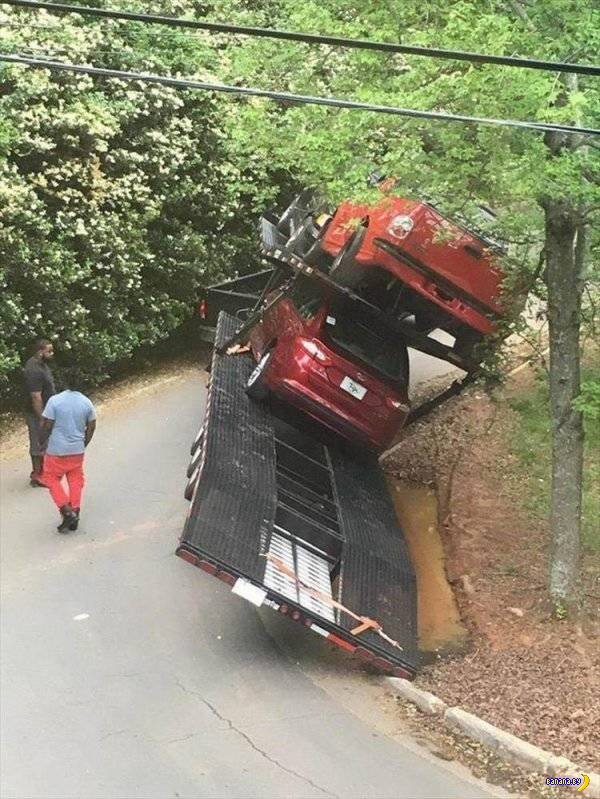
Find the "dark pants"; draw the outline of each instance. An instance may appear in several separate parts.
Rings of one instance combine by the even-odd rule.
[[[41,474],[43,467],[43,461],[44,449],[41,444],[41,423],[39,417],[33,413],[26,413],[26,419],[29,435],[29,449],[32,462],[33,472],[37,475]]]

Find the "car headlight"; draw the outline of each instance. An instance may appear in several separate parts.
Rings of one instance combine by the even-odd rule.
[[[410,216],[404,215],[396,215],[391,219],[387,230],[390,235],[400,239],[404,239],[413,230],[414,222]]]

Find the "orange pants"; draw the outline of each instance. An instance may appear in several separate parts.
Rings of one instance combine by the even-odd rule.
[[[69,503],[72,508],[80,509],[81,503],[81,498],[83,487],[85,482],[83,469],[84,453],[79,454],[61,456],[55,455],[45,455],[44,460],[43,481],[48,488],[54,502],[59,509]],[[69,493],[65,491],[62,482],[63,477],[66,477]]]

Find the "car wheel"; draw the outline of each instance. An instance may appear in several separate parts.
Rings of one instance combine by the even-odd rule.
[[[361,280],[364,274],[364,268],[356,264],[355,258],[359,251],[365,236],[365,228],[361,225],[352,235],[336,256],[331,266],[330,275],[334,280],[340,284],[351,288],[356,286]]]
[[[193,497],[197,482],[199,478],[200,469],[198,465],[197,467],[189,478],[184,491],[184,496],[187,501],[191,501]]]
[[[246,387],[246,393],[252,400],[263,401],[268,397],[269,391],[268,387],[265,382],[264,377],[265,370],[272,356],[272,351],[268,350],[261,358],[249,376]]]
[[[474,351],[483,339],[483,335],[477,331],[465,327],[463,330],[457,333],[453,349],[461,357],[467,360],[473,357]]]
[[[204,425],[202,425],[198,432],[190,449],[190,455],[193,456],[201,445],[204,433]]]
[[[202,453],[201,449],[198,449],[192,457],[188,466],[186,474],[187,478],[191,478],[197,468],[199,464],[201,459]]]

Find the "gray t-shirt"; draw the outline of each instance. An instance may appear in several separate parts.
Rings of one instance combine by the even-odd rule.
[[[25,401],[26,410],[31,413],[33,409],[31,398],[31,393],[40,391],[43,405],[47,403],[51,396],[55,394],[55,386],[53,377],[49,367],[45,362],[34,356],[27,360],[23,371],[26,394]]]
[[[43,418],[55,421],[48,441],[47,454],[52,455],[71,455],[84,453],[85,447],[85,433],[88,422],[96,419],[95,409],[91,401],[83,393],[76,391],[67,390],[51,397],[45,407],[43,413]]]

